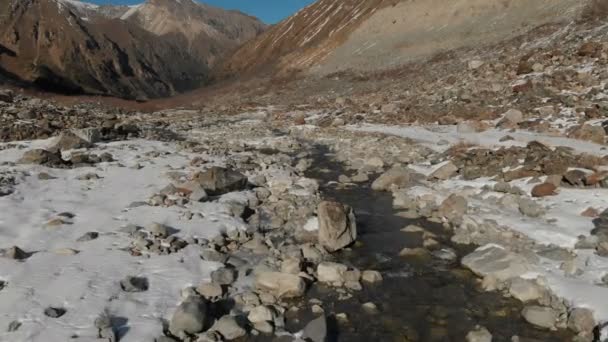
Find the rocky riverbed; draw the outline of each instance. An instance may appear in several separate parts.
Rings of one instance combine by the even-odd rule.
[[[549,142],[522,141],[523,130],[510,132],[515,138],[501,141],[502,131],[484,138],[497,140],[476,148],[451,139],[474,139],[476,132],[452,132],[450,126],[424,127],[344,126],[344,121],[322,113],[284,113],[278,121],[275,108],[262,108],[232,116],[202,116],[196,111],[174,110],[151,114],[108,114],[97,108],[83,111],[84,117],[42,135],[17,136],[20,110],[12,109],[3,117],[8,123],[0,150],[0,231],[2,254],[0,270],[0,339],[14,341],[153,341],[292,340],[505,341],[598,341],[601,323],[607,319],[601,307],[606,287],[598,280],[604,267],[604,197],[601,146],[580,144],[575,139],[563,140],[576,146],[564,150]],[[28,99],[17,99],[14,108],[32,106]],[[430,143],[421,130],[443,137]],[[571,201],[593,192],[593,200]],[[581,216],[580,205],[596,209]],[[572,173],[591,166],[594,172]],[[580,295],[581,289],[590,289],[587,297]],[[93,119],[83,125],[88,111]]]

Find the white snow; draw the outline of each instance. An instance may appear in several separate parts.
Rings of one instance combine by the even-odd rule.
[[[90,151],[94,153],[111,152],[119,162],[105,163],[90,167],[62,170],[36,166],[2,166],[9,169],[31,173],[17,187],[17,191],[11,195],[0,198],[0,248],[15,246],[37,252],[23,263],[0,257],[0,279],[9,283],[0,293],[0,341],[70,341],[73,334],[91,340],[96,333],[93,323],[97,315],[107,308],[113,315],[128,318],[121,341],[128,342],[152,341],[161,334],[160,318],[169,318],[179,299],[180,290],[189,285],[196,285],[207,279],[218,264],[201,260],[199,247],[191,245],[177,253],[165,256],[133,257],[124,248],[129,246],[131,238],[119,231],[122,226],[133,224],[145,227],[153,222],[164,223],[179,230],[178,236],[212,237],[221,231],[245,228],[245,222],[232,216],[226,202],[237,200],[240,195],[234,194],[216,203],[199,203],[187,209],[194,214],[192,219],[186,218],[185,209],[177,207],[156,207],[144,206],[126,210],[131,202],[145,201],[153,194],[170,183],[166,173],[170,171],[188,171],[190,155],[176,152],[176,146],[159,142],[131,141],[109,144]],[[142,293],[123,293],[117,283],[127,275],[148,277],[151,289]],[[75,213],[73,224],[47,228],[44,224],[61,212]],[[14,162],[26,149],[10,148],[0,151],[0,162]],[[59,306],[68,309],[63,317],[53,319],[45,316],[42,311],[49,306]],[[100,237],[94,241],[80,242],[75,241],[84,234],[93,231],[100,232]],[[90,172],[94,172],[103,178],[97,180],[81,181],[74,178]],[[53,251],[62,248],[72,248],[81,252],[75,255],[60,255]],[[7,333],[6,328],[15,319],[23,324],[19,331]],[[35,141],[21,144],[29,148],[47,146],[51,141]],[[42,170],[57,178],[50,180],[38,180],[37,175]],[[160,157],[146,157],[147,152],[162,152]],[[143,165],[140,170],[119,165]]]

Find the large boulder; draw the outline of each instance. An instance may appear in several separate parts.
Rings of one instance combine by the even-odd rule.
[[[214,167],[202,172],[198,172],[193,178],[194,181],[198,182],[208,195],[215,196],[220,195],[234,191],[237,191],[245,189],[247,185],[247,177],[239,172],[229,169],[221,167]]]
[[[194,334],[202,332],[211,322],[211,318],[208,309],[207,301],[203,298],[198,296],[191,296],[179,305],[170,322],[169,329],[172,334],[176,336],[182,336],[184,333],[189,334]]]
[[[390,191],[394,187],[399,188],[406,187],[410,183],[411,177],[411,171],[406,168],[400,167],[394,167],[389,170],[376,179],[372,184],[372,189],[378,191]]]
[[[319,204],[317,212],[319,225],[319,243],[330,252],[334,252],[343,248],[349,245],[355,241],[357,237],[356,221],[354,213],[351,207],[342,204],[337,202],[324,201]]]
[[[297,275],[277,272],[263,272],[258,274],[255,279],[255,287],[259,290],[267,292],[279,298],[294,298],[303,296],[306,289],[306,284],[302,278]]]

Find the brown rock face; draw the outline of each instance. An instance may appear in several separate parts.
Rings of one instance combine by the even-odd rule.
[[[209,69],[218,58],[245,40],[253,37],[266,27],[258,20],[236,12],[230,12],[200,5],[190,1],[159,0],[149,1],[137,7],[98,7],[94,5],[57,0],[0,0],[0,43],[0,78],[9,79],[20,85],[37,87],[47,91],[73,94],[80,93],[108,95],[130,99],[164,97],[201,86],[209,81]],[[159,29],[161,22],[168,24]],[[144,14],[149,21],[141,19]]]

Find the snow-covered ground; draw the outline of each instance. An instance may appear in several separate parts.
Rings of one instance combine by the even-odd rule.
[[[187,172],[192,155],[178,153],[175,144],[138,140],[112,143],[89,150],[93,153],[110,152],[117,161],[73,169],[52,169],[36,165],[1,166],[5,169],[26,172],[13,194],[0,198],[0,248],[18,246],[27,252],[35,253],[24,262],[0,257],[0,280],[9,284],[2,292],[0,306],[0,341],[47,341],[92,340],[94,336],[93,320],[107,308],[115,317],[129,317],[123,324],[128,331],[120,341],[151,341],[162,334],[160,319],[170,317],[179,300],[179,291],[189,285],[197,285],[210,278],[210,273],[221,265],[201,260],[199,246],[191,245],[178,253],[145,257],[132,257],[126,249],[133,240],[120,229],[130,224],[146,227],[157,221],[178,230],[177,236],[210,238],[222,231],[245,227],[242,219],[231,216],[229,207],[219,202],[194,204],[186,210],[194,214],[191,219],[180,206],[165,207],[139,206],[128,209],[133,202],[142,202],[169,184],[168,172]],[[150,282],[149,291],[138,293],[122,292],[118,282],[127,276],[146,276]],[[50,141],[21,142],[27,149],[8,148],[0,151],[0,163],[15,162],[29,148],[49,145]],[[69,224],[48,226],[47,222],[66,212],[75,215]],[[42,312],[49,306],[67,308],[67,313],[59,318],[49,318]],[[99,232],[99,239],[79,243],[77,239],[87,232]],[[19,330],[7,334],[6,327],[15,319],[23,323]],[[88,173],[96,173],[101,179],[80,180],[76,178]],[[47,172],[53,179],[45,180],[37,179],[40,172]]]

